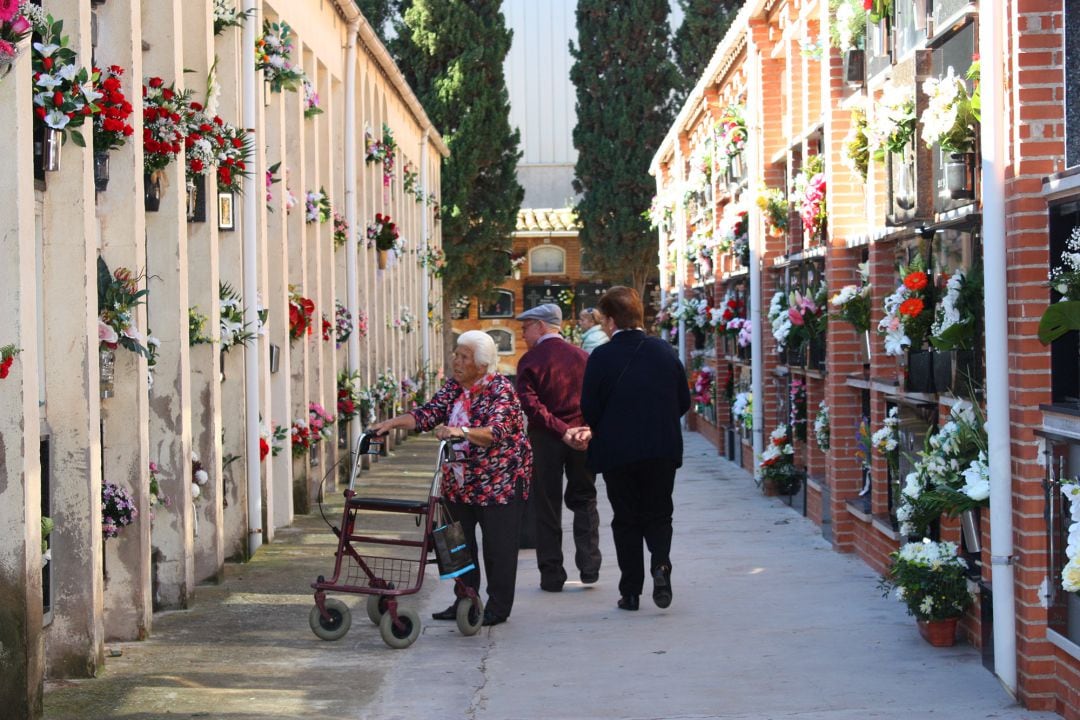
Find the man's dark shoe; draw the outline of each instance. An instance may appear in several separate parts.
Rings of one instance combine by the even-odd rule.
[[[663,565],[656,568],[652,574],[654,582],[653,599],[656,606],[663,609],[670,606],[672,599],[672,591],[670,581],[670,576],[671,570],[670,566]]]
[[[627,595],[620,598],[616,606],[621,610],[636,611],[639,609],[639,596],[635,595]]]
[[[599,573],[600,572],[596,571],[591,573],[582,572],[580,575],[580,579],[583,584],[593,584],[597,582],[599,578]]]
[[[435,620],[456,620],[457,614],[456,609],[457,605],[456,602],[443,611],[433,613],[431,617]]]
[[[482,626],[491,626],[500,624],[506,621],[506,617],[498,617],[485,608],[484,614],[482,622]]]
[[[565,572],[562,577],[541,577],[540,586],[543,591],[550,592],[562,592],[565,579]]]

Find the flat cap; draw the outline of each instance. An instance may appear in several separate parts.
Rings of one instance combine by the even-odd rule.
[[[559,305],[552,303],[545,303],[525,311],[515,318],[520,321],[529,320],[538,320],[551,325],[561,326],[563,318],[561,309]]]

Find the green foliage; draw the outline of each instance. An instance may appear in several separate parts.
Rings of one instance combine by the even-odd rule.
[[[407,79],[451,151],[444,161],[441,176],[441,216],[443,245],[447,261],[443,279],[446,297],[481,294],[498,284],[506,274],[506,259],[524,191],[516,180],[520,134],[509,125],[509,99],[503,68],[512,38],[497,0],[474,0],[466,4],[455,0],[404,0],[401,18],[394,23],[396,37],[390,47]]]
[[[397,3],[395,0],[354,0],[357,6],[384,45],[389,45],[387,30],[390,21],[397,19],[396,7]]]
[[[920,543],[909,543],[897,551],[890,554],[893,564],[887,576],[880,581],[879,586],[885,597],[895,588],[898,592],[898,599],[906,605],[908,613],[920,620],[930,621],[961,617],[971,601],[966,579],[967,563],[956,555],[957,546],[951,542],[934,543],[927,541]]]
[[[1073,300],[1054,303],[1047,308],[1040,320],[1038,328],[1038,338],[1043,345],[1047,345],[1073,330],[1080,330],[1080,300]]]
[[[668,56],[668,3],[663,0],[580,0],[576,9],[578,44],[570,46],[575,62],[571,69],[571,80],[576,85],[577,123],[572,136],[577,153],[574,187],[582,196],[575,209],[582,225],[580,237],[587,261],[602,277],[614,282],[629,282],[641,293],[649,277],[656,275],[656,240],[642,216],[655,190],[655,182],[648,172],[650,161],[672,122],[674,107],[670,89],[678,85],[678,72]]]
[[[676,81],[676,107],[681,107],[708,65],[718,45],[724,37],[742,5],[741,0],[678,0],[684,17],[672,40],[672,48],[679,75]]]

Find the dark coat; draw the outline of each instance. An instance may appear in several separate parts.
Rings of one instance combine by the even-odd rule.
[[[583,382],[581,408],[585,420],[593,432],[588,449],[589,468],[600,473],[644,459],[672,459],[681,467],[683,448],[680,418],[690,409],[690,396],[685,370],[671,345],[658,338],[649,337],[641,330],[627,330],[616,334],[610,342],[596,348],[589,357]]]

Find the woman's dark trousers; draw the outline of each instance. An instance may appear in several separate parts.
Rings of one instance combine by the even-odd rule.
[[[634,462],[603,473],[608,497],[613,510],[612,530],[621,577],[619,584],[620,595],[626,596],[642,594],[645,576],[643,542],[651,553],[650,572],[662,565],[671,566],[670,551],[672,535],[673,494],[676,461],[668,459],[648,459]]]

